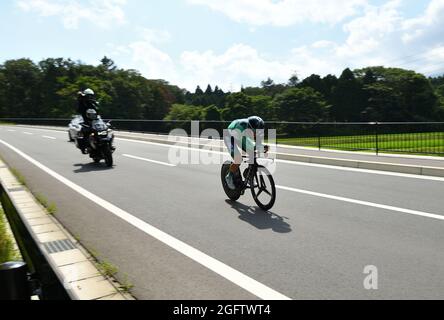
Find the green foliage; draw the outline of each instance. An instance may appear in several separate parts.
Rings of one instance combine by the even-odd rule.
[[[261,82],[261,87],[266,95],[272,96],[273,97],[276,95],[281,93],[286,90],[287,86],[282,84],[277,84],[270,78],[269,78],[266,80]]]
[[[332,103],[331,113],[335,120],[340,121],[359,121],[361,113],[365,108],[366,99],[365,98],[365,93],[362,85],[351,70],[347,68],[343,72],[338,80],[337,85],[332,90],[331,105]]]
[[[280,119],[285,119],[285,121],[296,122],[316,122],[323,119],[327,116],[328,108],[325,101],[320,93],[311,88],[293,88],[287,90],[283,93],[275,97],[274,102],[277,114]]]
[[[354,71],[359,80],[364,81],[363,86],[367,98],[366,102],[367,112],[374,115],[370,120],[387,121],[426,121],[437,120],[437,115],[439,111],[439,99],[430,82],[426,77],[415,72],[396,68],[372,67]]]
[[[234,93],[228,96],[225,108],[222,111],[222,118],[227,121],[244,118],[252,115],[253,109],[253,101],[251,97],[241,92],[237,93]]]
[[[268,121],[272,120],[276,120],[275,109],[275,104],[274,106],[272,97],[268,96],[260,95],[256,95],[258,96],[252,96],[251,98],[252,104],[252,108],[253,110],[251,114],[253,114],[259,116],[264,119],[267,119]]]
[[[44,196],[40,194],[36,194],[35,197],[38,202],[43,206],[50,215],[55,215],[57,212],[57,207],[55,203],[50,203]]]
[[[203,109],[203,114],[202,112],[203,118],[203,120],[216,121],[220,121],[221,119],[221,113],[219,109],[215,106],[213,105]]]
[[[13,239],[12,239],[7,231],[6,222],[7,224],[6,218],[2,209],[0,207],[0,264],[11,261],[15,261],[20,260],[19,253],[15,250],[14,245]]]
[[[299,79],[295,73],[284,85],[269,78],[261,82],[260,86],[242,88],[240,93],[226,93],[217,86],[208,85],[204,91],[198,86],[193,94],[163,80],[148,80],[135,70],[119,69],[110,58],[104,57],[97,66],[88,65],[61,58],[49,58],[36,63],[28,59],[9,60],[0,65],[0,118],[29,117],[67,118],[76,113],[76,93],[88,87],[96,91],[100,104],[100,111],[103,117],[118,119],[218,120],[230,121],[237,118],[243,118],[254,114],[269,120],[319,121],[323,120],[340,121],[444,121],[444,76],[429,79],[416,72],[397,68],[371,67],[355,70],[345,69],[339,78],[333,75],[321,76],[314,74],[304,79]],[[309,95],[314,99],[308,99],[309,103],[322,100],[327,109],[327,113],[321,111],[313,104],[302,107],[299,102],[305,100]],[[320,95],[314,98],[313,92],[306,92],[297,98],[294,105],[292,96],[295,92],[289,90],[310,88]],[[289,110],[289,114],[282,111]]]
[[[211,85],[208,85],[205,93],[198,85],[194,94],[186,91],[184,102],[188,105],[195,105],[206,106],[206,107],[214,105],[219,108],[223,108],[225,104],[225,99],[228,94],[224,93],[217,85],[213,91]]]
[[[118,281],[120,282],[119,289],[122,293],[130,293],[134,286],[128,279],[128,275],[126,274],[125,274],[122,280]]]
[[[118,268],[112,264],[106,261],[101,261],[97,263],[98,268],[103,275],[110,278],[115,276],[118,272]]]
[[[203,120],[204,118],[204,113],[205,107],[201,106],[187,105],[174,104],[176,105],[173,105],[169,113],[165,118],[165,120]]]
[[[243,87],[239,93],[225,94],[223,109],[218,105],[207,104],[210,95],[214,93],[209,85],[205,92],[198,87],[193,95],[188,92],[185,96],[186,101],[199,101],[203,104],[187,104],[172,109],[166,119],[191,120],[207,120],[220,119],[225,121],[257,115],[268,121],[293,121],[297,122],[342,121],[348,122],[355,121],[369,122],[374,121],[444,121],[444,77],[428,79],[422,75],[411,71],[396,68],[370,67],[356,70],[345,69],[339,78],[333,75],[328,75],[324,77],[314,74],[300,81],[296,75],[292,76],[286,85],[282,84],[277,84],[270,78],[262,82],[260,87]],[[200,105],[210,107],[207,111],[202,107],[194,107]],[[219,109],[219,116],[215,110]]]
[[[26,186],[27,184],[26,180],[22,174],[15,168],[11,168],[10,170],[11,172],[16,178],[21,185]]]
[[[77,112],[77,91],[92,88],[97,94],[102,115],[109,118],[153,119],[158,120],[166,116],[172,104],[179,102],[184,102],[184,91],[161,80],[149,80],[141,76],[137,71],[118,69],[112,61],[105,56],[97,67],[59,58],[42,60],[37,65],[28,59],[10,60],[0,66],[0,117],[48,117],[52,118],[69,117]]]

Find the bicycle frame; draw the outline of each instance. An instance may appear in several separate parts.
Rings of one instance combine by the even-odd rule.
[[[247,177],[244,177],[241,172],[241,176],[243,180],[243,184],[241,190],[244,194],[245,190],[250,189],[254,187],[254,185],[252,186],[248,183],[252,180],[254,184],[254,173],[255,175],[259,166],[260,166],[257,161],[260,157],[254,156],[254,162],[252,163],[249,162],[249,157],[244,155],[243,158],[243,163],[248,163],[248,168],[244,169],[249,171]]]

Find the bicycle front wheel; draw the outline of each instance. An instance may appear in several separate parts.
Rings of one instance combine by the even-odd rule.
[[[253,175],[251,183],[251,190],[253,198],[256,203],[262,210],[267,211],[271,210],[275,203],[276,199],[276,189],[274,180],[271,174],[265,167],[259,166],[255,174]]]

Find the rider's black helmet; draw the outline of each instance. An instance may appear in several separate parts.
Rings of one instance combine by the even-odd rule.
[[[255,131],[257,130],[261,130],[265,129],[265,123],[263,119],[257,116],[253,116],[248,118],[249,127],[250,129]]]
[[[86,112],[87,118],[90,120],[97,120],[98,116],[98,115],[96,111],[97,110],[92,109],[88,109]]]

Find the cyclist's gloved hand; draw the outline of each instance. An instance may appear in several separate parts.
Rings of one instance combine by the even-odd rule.
[[[268,153],[270,148],[269,149],[269,145],[265,145],[264,148],[264,152],[267,153]]]

